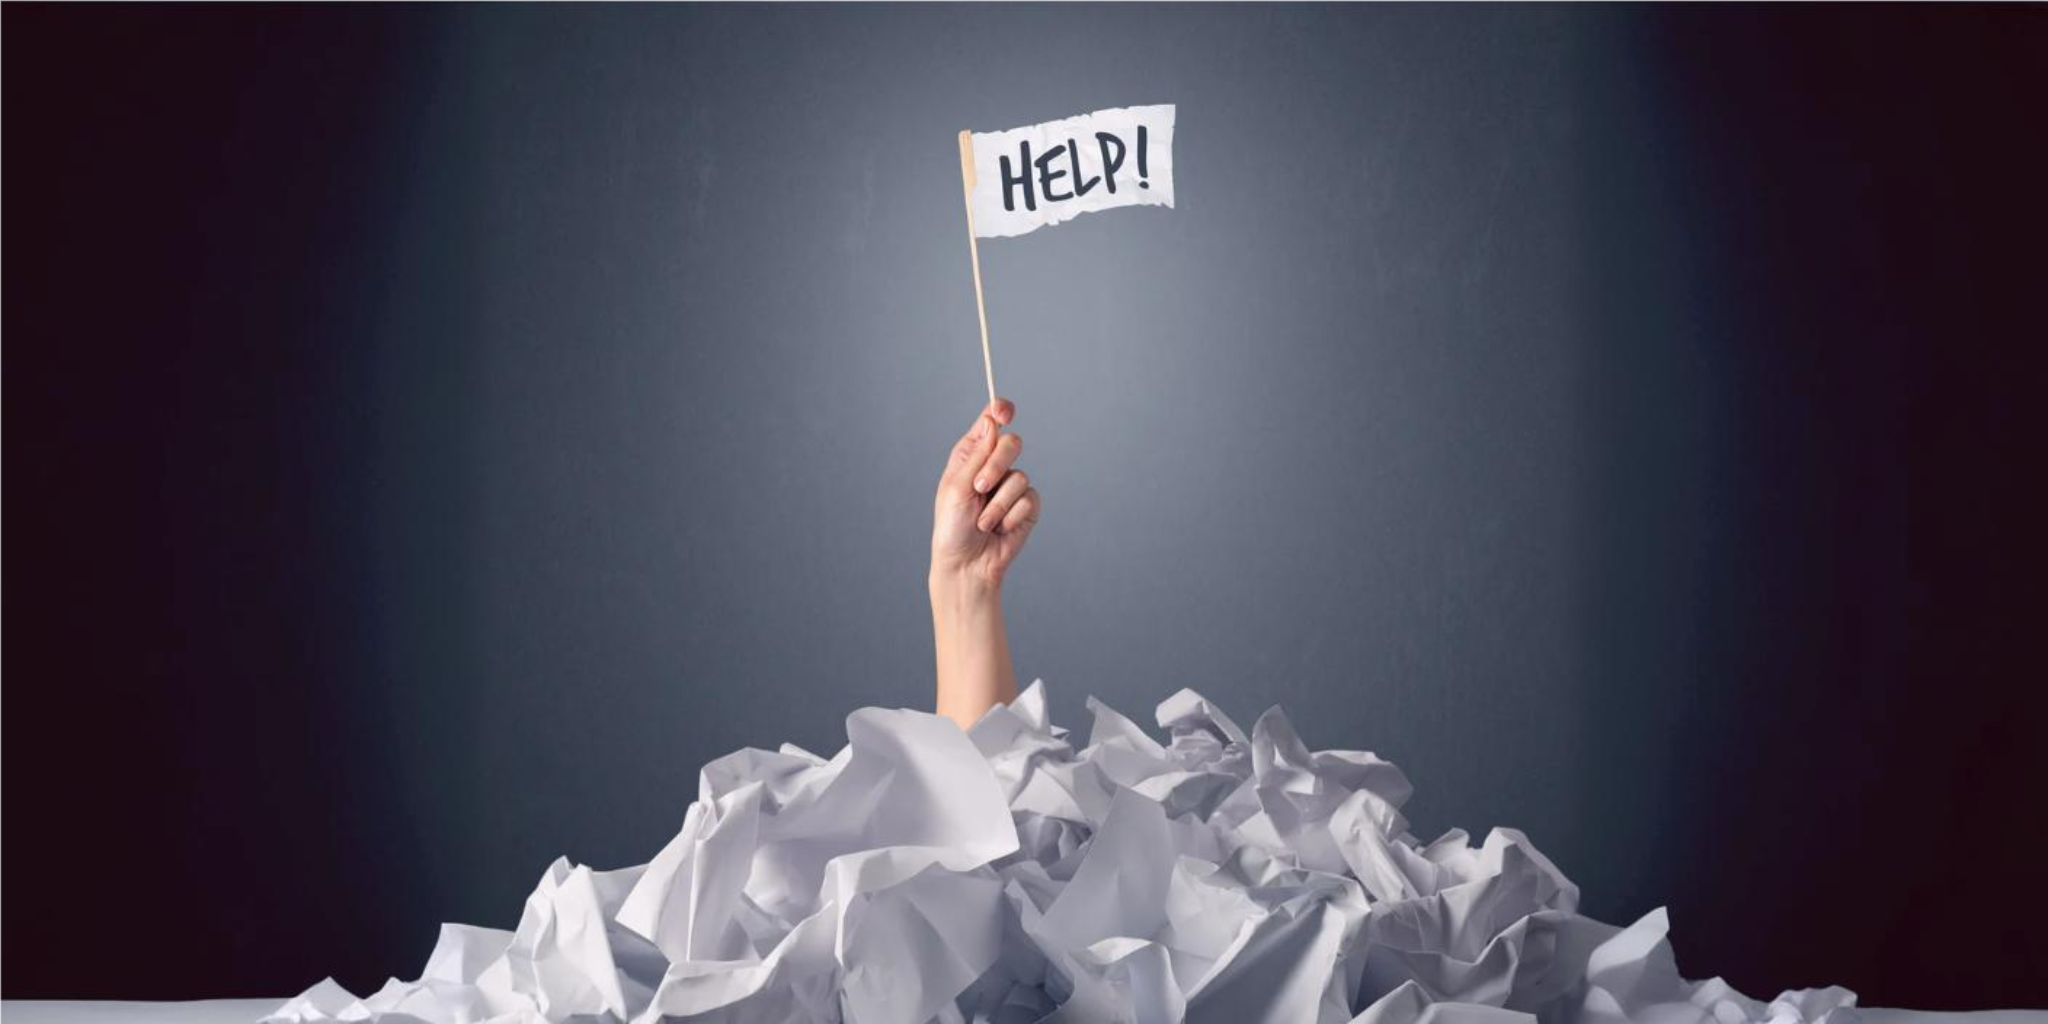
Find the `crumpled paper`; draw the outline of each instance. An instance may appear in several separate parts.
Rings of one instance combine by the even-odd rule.
[[[1497,828],[1476,845],[1459,829],[1424,844],[1400,812],[1412,789],[1399,768],[1367,752],[1309,750],[1277,707],[1260,716],[1248,734],[1204,697],[1183,689],[1156,709],[1166,743],[1096,700],[1085,745],[1048,721],[1041,682],[963,732],[945,718],[909,710],[861,709],[847,718],[848,745],[829,761],[796,747],[742,750],[707,764],[679,834],[646,865],[606,873],[558,859],[529,897],[515,932],[447,924],[421,976],[358,999],[328,979],[278,1008],[265,1022],[379,1021],[447,1024],[689,1020],[755,1024],[1101,1024],[1616,1024],[1850,1024],[1855,994],[1837,986],[1754,1001],[1717,979],[1690,983],[1677,973],[1662,908],[1621,929],[1577,914],[1578,889],[1517,830]]]

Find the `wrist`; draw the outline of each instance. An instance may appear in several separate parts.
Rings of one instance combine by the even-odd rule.
[[[997,605],[1000,601],[1000,583],[988,580],[985,576],[966,567],[954,568],[934,564],[928,575],[928,591],[935,612],[950,609],[969,609]]]

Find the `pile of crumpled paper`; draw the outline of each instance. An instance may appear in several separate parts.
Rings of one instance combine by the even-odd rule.
[[[680,832],[649,864],[608,872],[556,861],[528,900],[516,932],[447,924],[419,981],[395,981],[360,1001],[329,979],[280,1007],[266,1021],[558,1022],[581,1019],[922,1024],[929,1022],[1315,1022],[1327,1024],[1571,1024],[1627,1020],[1674,1024],[1847,1022],[1856,996],[1842,987],[1786,993],[1766,1005],[1715,980],[1694,984],[1678,976],[1660,908],[1623,930],[1576,914],[1578,889],[1518,831],[1497,828],[1475,847],[1460,830],[1423,844],[1400,813],[1412,787],[1399,768],[1366,752],[1308,750],[1276,707],[1245,732],[1200,695],[1185,689],[1157,707],[1165,744],[1099,701],[1085,748],[1048,722],[1041,683],[964,732],[931,713],[867,708],[848,716],[848,745],[829,761],[795,747],[741,750],[707,765]]]

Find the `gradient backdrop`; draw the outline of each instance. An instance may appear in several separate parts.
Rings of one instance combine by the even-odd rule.
[[[1847,9],[1387,8],[8,8],[5,13],[5,996],[137,998],[287,995],[330,973],[360,990],[419,969],[442,919],[507,926],[554,855],[609,867],[644,861],[679,827],[700,763],[743,744],[836,750],[849,709],[930,702],[924,556],[938,460],[983,400],[953,136],[1126,104],[1177,102],[1178,210],[1122,210],[982,247],[997,368],[1049,509],[1007,597],[1018,662],[1073,726],[1089,693],[1141,717],[1179,686],[1198,687],[1245,721],[1281,702],[1313,746],[1375,749],[1410,771],[1418,832],[1521,826],[1583,886],[1587,911],[1617,924],[1669,904],[1682,969],[1760,994],[1835,981],[1889,1006],[2044,1005],[2039,505],[2021,503],[2042,463],[2022,434],[2041,326],[2044,8]]]

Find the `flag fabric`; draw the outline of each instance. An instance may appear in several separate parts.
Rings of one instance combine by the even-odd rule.
[[[1136,205],[1174,206],[1172,147],[1176,107],[1167,104],[1108,109],[1065,119],[996,132],[971,133],[974,179],[970,195],[974,235],[986,238],[1017,236],[1089,212]]]

